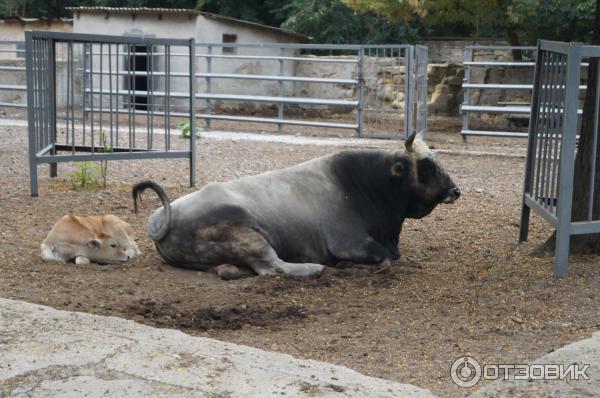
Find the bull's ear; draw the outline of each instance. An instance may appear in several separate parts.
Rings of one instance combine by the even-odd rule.
[[[416,131],[415,131],[406,139],[405,143],[405,147],[407,152],[413,152],[413,143],[416,136]]]
[[[407,160],[402,158],[397,160],[393,163],[391,170],[391,175],[395,177],[401,177],[405,175],[408,172],[409,164]]]
[[[100,240],[96,239],[95,239],[88,241],[87,246],[91,249],[98,249],[101,247],[101,243]]]

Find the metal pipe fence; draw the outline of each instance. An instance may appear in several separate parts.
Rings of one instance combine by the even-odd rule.
[[[196,180],[195,163],[196,124],[195,119],[195,71],[195,48],[193,40],[179,40],[47,32],[26,32],[26,55],[30,177],[31,196],[38,195],[37,165],[49,163],[51,176],[55,176],[57,162],[171,158],[185,158],[190,160],[190,184],[194,185]],[[190,134],[189,149],[176,149],[172,143],[172,124],[171,103],[176,102],[182,109],[179,121],[184,120],[189,124]],[[141,81],[136,73],[136,63],[142,61],[136,54],[144,48],[146,60],[150,59],[154,64],[150,70],[151,78]],[[187,54],[186,60],[177,62],[179,75],[172,75],[173,60],[169,55],[172,49]],[[182,96],[174,96],[170,87],[175,81]],[[115,75],[113,71],[120,71],[123,63],[127,65],[125,75]],[[58,121],[62,119],[64,134],[57,135]],[[154,76],[154,70],[161,70],[160,76]],[[155,57],[154,52],[164,54]]]
[[[464,140],[468,136],[526,137],[527,132],[472,129],[470,125],[470,114],[491,114],[511,116],[528,116],[530,112],[529,96],[534,85],[530,83],[489,83],[480,72],[477,80],[476,75],[484,68],[491,70],[508,70],[513,71],[517,69],[528,70],[532,77],[535,64],[536,47],[518,46],[493,46],[473,45],[465,47],[464,58],[463,102],[460,108],[463,119],[461,134]],[[498,103],[494,101],[487,104],[473,104],[473,91],[488,92],[492,90],[501,92],[526,92],[526,101]],[[520,51],[524,60],[510,60],[513,51]]]
[[[525,179],[523,194],[519,241],[527,240],[531,208],[556,229],[555,274],[562,277],[568,269],[570,235],[600,233],[600,211],[595,207],[599,198],[594,197],[596,171],[600,165],[596,164],[596,154],[598,143],[598,125],[600,105],[600,69],[598,69],[595,105],[592,110],[594,122],[592,140],[586,144],[591,146],[589,163],[590,179],[587,185],[587,206],[588,210],[586,220],[572,220],[573,195],[575,178],[575,161],[578,154],[578,135],[581,128],[579,119],[582,91],[586,88],[581,83],[583,77],[582,62],[585,58],[600,60],[600,46],[588,46],[577,43],[566,43],[546,41],[539,41],[538,46],[528,139],[528,148]]]
[[[427,48],[422,46],[398,45],[360,45],[204,43],[197,43],[195,58],[196,101],[195,114],[210,129],[212,121],[227,121],[276,125],[281,132],[286,125],[333,129],[350,129],[365,137],[403,138],[415,130],[425,131],[426,121]],[[158,111],[165,97],[170,97],[169,111],[172,118],[186,117],[188,97],[184,81],[190,76],[180,62],[186,62],[187,52],[141,45],[127,50],[110,52],[93,45],[84,55],[88,61],[77,63],[73,72],[68,72],[68,54],[62,49],[56,53],[56,103],[58,111],[69,106],[68,101],[75,103],[86,101],[82,114],[73,115],[79,122],[86,112],[100,112],[99,103],[90,100],[97,97],[108,97],[116,87],[91,85],[90,81],[123,79],[137,82],[136,87],[121,85],[115,95],[134,97],[134,110],[124,108],[116,102],[102,106],[116,114],[132,114],[143,116]],[[85,90],[75,89],[72,98],[65,94],[69,91],[66,74],[77,72],[83,77],[73,83],[77,86],[85,84]],[[173,83],[167,88],[156,81],[165,77],[166,72],[157,68],[164,58],[171,58],[169,76]],[[66,120],[67,114],[59,112],[58,119]],[[88,64],[89,58],[96,61],[92,69]],[[150,101],[149,85],[153,87]]]

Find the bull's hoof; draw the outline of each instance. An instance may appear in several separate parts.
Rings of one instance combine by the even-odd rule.
[[[239,279],[250,276],[249,272],[242,270],[236,266],[231,264],[221,264],[215,268],[215,271],[220,278],[226,281]]]

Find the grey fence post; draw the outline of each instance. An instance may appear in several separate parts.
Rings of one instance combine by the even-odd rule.
[[[559,193],[558,198],[555,261],[554,271],[557,276],[563,276],[568,271],[569,244],[572,227],[572,208],[576,139],[578,122],[579,90],[581,64],[581,45],[576,43],[570,45],[567,61],[567,73],[563,129],[561,138],[560,161]]]
[[[284,103],[277,103],[278,113],[278,119],[283,119],[284,109]],[[279,75],[281,78],[284,74],[284,59],[279,59]],[[283,95],[283,81],[279,79],[278,84],[278,94],[281,98]],[[283,123],[277,123],[279,133],[283,132]],[[282,47],[280,50],[280,55],[282,58],[285,54],[285,49]]]
[[[365,57],[364,48],[360,48],[358,52],[357,74],[358,88],[357,122],[357,132],[360,138],[363,134],[364,120],[364,90],[365,86],[364,69],[364,59]]]
[[[414,130],[414,122],[413,118],[414,112],[414,67],[415,63],[414,46],[409,46],[406,49],[405,88],[405,107],[404,111],[405,115],[405,138],[408,138]]]
[[[190,101],[189,105],[190,109],[189,119],[190,127],[190,186],[193,187],[196,185],[196,118],[195,114],[196,108],[196,67],[195,44],[195,40],[192,38],[189,43],[189,95]]]
[[[36,107],[35,109],[33,76],[34,72],[33,61],[33,48],[32,31],[25,31],[26,65],[27,95],[28,113],[28,127],[29,149],[30,189],[31,196],[38,197],[37,164],[36,154],[38,145],[35,125]]]
[[[465,47],[463,67],[464,69],[464,76],[463,83],[470,83],[471,66],[467,63],[473,61],[473,49],[469,47]],[[463,112],[463,125],[462,130],[469,130],[469,112]],[[470,99],[470,90],[464,88],[463,97],[463,105],[469,105]],[[467,139],[466,135],[462,135],[463,140],[465,143]]]
[[[536,64],[534,72],[534,85],[531,103],[531,110],[529,122],[528,147],[525,171],[524,186],[522,198],[522,208],[520,220],[519,239],[520,242],[526,241],[528,236],[530,213],[530,208],[525,203],[525,195],[531,191],[532,179],[532,165],[534,160],[535,148],[532,148],[536,142],[535,136],[537,133],[537,126],[539,111],[538,103],[540,92],[541,75],[543,54],[540,47],[540,42],[538,39],[537,49]],[[468,114],[463,115],[467,117],[468,123]],[[462,138],[466,140],[466,135]],[[465,96],[466,94],[468,90],[465,90]],[[465,76],[466,74],[466,66],[465,68]]]
[[[50,115],[49,113],[50,121],[50,138],[52,141],[53,147],[57,142],[56,113],[56,67],[55,50],[56,44],[52,39],[48,46],[48,59],[49,71],[48,76],[50,85],[49,89],[51,94],[50,99]],[[57,163],[49,163],[49,173],[50,177],[57,177]],[[51,153],[56,155],[56,150],[52,149]]]
[[[206,78],[206,86],[207,86],[206,90],[209,95],[211,92],[211,86],[212,80],[210,76],[212,72],[212,49],[213,47],[209,45],[207,47],[206,68],[208,76]],[[210,99],[206,99],[207,114],[212,114],[212,107]],[[206,117],[205,122],[205,126],[208,130],[211,126],[211,119]]]

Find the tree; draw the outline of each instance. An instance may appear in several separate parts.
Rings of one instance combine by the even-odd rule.
[[[399,22],[390,21],[387,17],[368,10],[355,11],[338,0],[290,0],[287,5],[281,8],[279,12],[287,16],[281,27],[288,29],[313,37],[315,41],[321,43],[344,44],[373,43],[402,43],[411,42],[416,39],[419,28],[419,23],[415,19]]]
[[[594,0],[421,0],[341,0],[355,10],[369,10],[385,16],[392,21],[401,20],[412,12],[417,13],[427,28],[430,35],[450,35],[484,37],[505,36],[512,46],[524,43],[533,44],[538,38],[567,41],[584,41],[590,38],[593,25]]]

